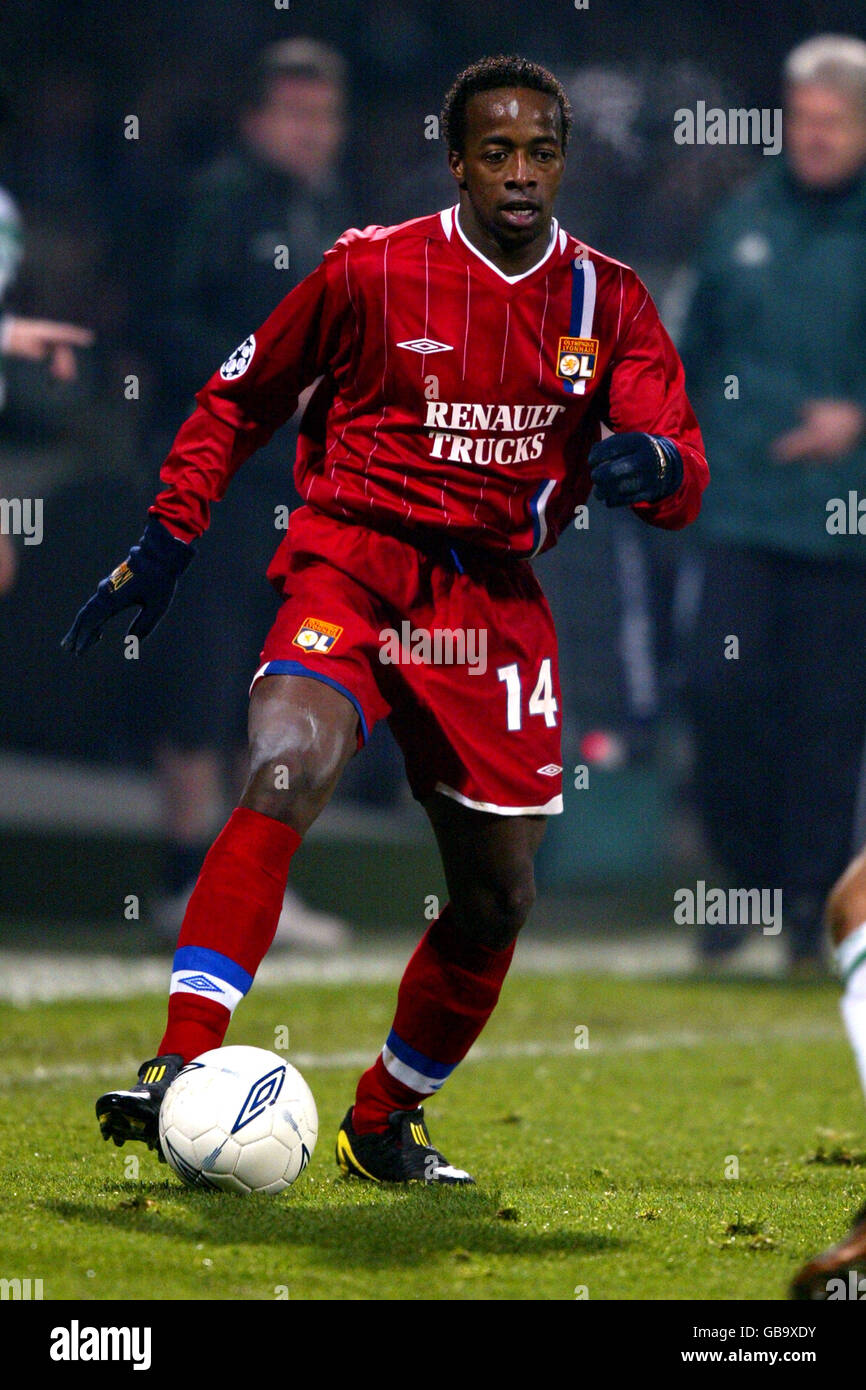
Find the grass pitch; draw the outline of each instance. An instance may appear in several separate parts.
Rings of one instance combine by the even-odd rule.
[[[385,1189],[340,1178],[332,1160],[335,1135],[364,1059],[374,1057],[392,1018],[394,987],[378,984],[255,989],[237,1013],[228,1040],[273,1048],[281,1026],[290,1028],[289,1058],[302,1068],[317,1099],[321,1131],[312,1163],[295,1187],[275,1198],[246,1198],[187,1190],[140,1145],[108,1146],[98,1136],[93,1101],[108,1086],[129,1084],[140,1061],[154,1052],[164,1019],[161,1000],[0,1007],[4,1055],[0,1085],[0,1276],[42,1279],[45,1299],[223,1300],[324,1299],[403,1300],[744,1300],[781,1298],[800,1259],[839,1236],[866,1189],[866,1116],[851,1056],[838,1021],[838,987],[739,981],[655,981],[567,975],[509,978],[496,1013],[476,1050],[426,1111],[435,1143],[479,1180],[476,1189]]]

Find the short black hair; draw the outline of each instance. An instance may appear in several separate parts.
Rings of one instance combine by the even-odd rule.
[[[572,115],[570,103],[563,87],[553,74],[539,64],[514,55],[496,55],[484,58],[472,64],[459,73],[445,97],[440,121],[447,148],[462,154],[465,145],[466,127],[466,105],[468,98],[476,93],[502,88],[529,88],[555,97],[559,105],[562,149],[566,149],[572,124]]]

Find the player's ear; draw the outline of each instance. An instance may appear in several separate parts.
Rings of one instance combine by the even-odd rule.
[[[448,156],[449,169],[457,181],[460,188],[466,189],[464,158],[460,151],[450,150]]]

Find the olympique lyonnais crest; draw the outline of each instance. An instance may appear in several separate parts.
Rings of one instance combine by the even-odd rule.
[[[595,373],[599,341],[593,338],[560,337],[558,346],[556,374],[561,378],[573,381],[591,380]]]
[[[343,631],[343,627],[313,618],[306,618],[293,640],[293,644],[308,652],[313,652],[317,654],[326,654],[331,650]]]
[[[255,349],[255,336],[250,334],[229,356],[220,368],[220,376],[226,380],[236,379],[245,373],[252,359]]]

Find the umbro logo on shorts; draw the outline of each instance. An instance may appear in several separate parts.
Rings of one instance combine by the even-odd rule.
[[[405,341],[397,344],[397,346],[403,348],[423,354],[428,354],[450,350],[453,350],[453,346],[424,337],[419,339]]]
[[[554,776],[562,772],[562,767],[563,766],[551,763],[537,769],[537,774],[550,777]]]

